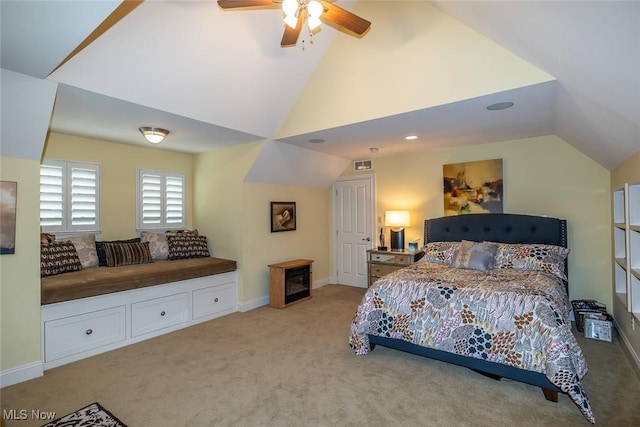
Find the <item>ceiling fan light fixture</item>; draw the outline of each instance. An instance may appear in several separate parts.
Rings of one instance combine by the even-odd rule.
[[[140,127],[139,130],[148,142],[154,144],[158,144],[162,142],[170,132],[166,129],[155,127]]]
[[[308,3],[307,8],[310,17],[314,18],[319,19],[319,18],[323,12],[323,8],[321,4],[317,1],[316,0],[312,0]]]
[[[297,18],[293,15],[287,15],[284,19],[285,24],[289,27],[293,29],[295,29],[297,25]]]
[[[307,21],[308,23],[309,29],[313,31],[319,27],[320,27],[321,23],[320,19],[316,17],[310,16],[309,16]]]
[[[297,13],[298,9],[298,4],[297,0],[284,0],[282,4],[282,9],[286,16],[294,18]]]

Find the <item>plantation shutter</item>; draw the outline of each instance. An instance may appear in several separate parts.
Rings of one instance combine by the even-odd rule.
[[[70,207],[70,223],[68,227],[69,230],[77,231],[98,230],[98,201],[99,197],[98,182],[99,178],[97,165],[87,165],[75,163],[69,163]]]
[[[184,177],[180,175],[174,175],[168,174],[165,181],[166,185],[166,225],[170,227],[183,227],[185,223],[183,209],[184,211],[184,181]]]
[[[65,231],[64,208],[65,204],[64,189],[63,183],[65,182],[65,166],[63,162],[50,161],[48,164],[42,164],[40,168],[40,224],[43,231]]]
[[[68,232],[87,231],[94,232],[99,231],[99,198],[100,168],[98,164],[71,162],[46,159],[40,167],[40,222],[43,232]]]
[[[138,229],[153,229],[184,228],[185,224],[184,213],[184,175],[178,173],[139,169],[138,174]]]
[[[160,175],[142,171],[140,179],[140,193],[141,199],[140,203],[141,207],[140,224],[139,228],[158,228],[162,226],[162,179]]]

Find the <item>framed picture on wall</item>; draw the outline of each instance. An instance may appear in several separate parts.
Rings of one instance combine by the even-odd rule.
[[[443,178],[444,210],[445,216],[475,213],[503,213],[503,170],[502,159],[493,159],[478,161],[443,165]]]
[[[7,181],[0,181],[0,254],[15,254],[16,222],[17,182]]]
[[[296,202],[270,202],[271,224],[271,232],[291,231],[296,230]]]

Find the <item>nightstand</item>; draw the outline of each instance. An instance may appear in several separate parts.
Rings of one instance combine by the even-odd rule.
[[[368,286],[370,287],[375,281],[381,277],[399,269],[408,266],[421,259],[424,255],[424,250],[412,251],[384,251],[372,249],[367,251],[368,263]]]

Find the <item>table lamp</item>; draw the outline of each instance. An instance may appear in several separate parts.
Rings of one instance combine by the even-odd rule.
[[[402,227],[410,226],[410,211],[385,211],[385,226],[390,227],[390,245],[391,251],[404,251],[404,228]]]

